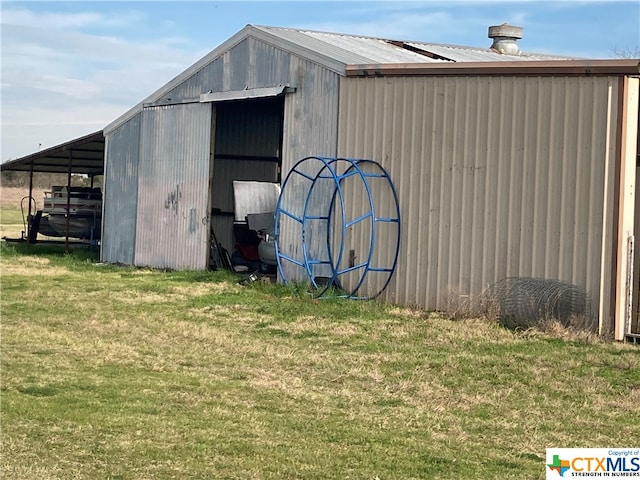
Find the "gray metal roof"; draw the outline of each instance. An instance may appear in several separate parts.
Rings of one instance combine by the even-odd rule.
[[[281,49],[311,60],[343,76],[348,65],[377,64],[452,64],[460,62],[480,62],[538,60],[559,60],[567,58],[554,56],[525,54],[520,56],[512,56],[504,55],[490,49],[404,41],[362,36],[288,28],[247,25],[245,27],[151,95],[105,127],[104,132],[108,134],[140,111],[145,104],[154,102],[235,46],[247,38],[252,37]]]
[[[405,42],[408,46],[446,58],[456,62],[494,62],[509,61],[556,60],[572,60],[576,58],[572,57],[565,57],[541,54],[529,53],[523,52],[519,55],[510,55],[502,54],[491,49],[486,49],[461,46],[411,42]]]
[[[54,173],[68,173],[93,175],[102,175],[104,171],[104,160],[105,140],[102,130],[35,153],[10,161],[5,162],[0,165],[0,171],[18,171]]]
[[[255,26],[254,28],[263,32],[268,33],[284,41],[293,43],[302,48],[312,50],[347,65],[373,63],[377,64],[396,63],[470,62],[518,61],[535,60],[558,60],[571,58],[541,54],[523,53],[519,55],[505,55],[489,48],[481,48],[410,41],[386,39],[373,37],[264,26]]]
[[[377,38],[303,30],[259,26],[255,28],[271,35],[282,41],[290,42],[301,48],[315,51],[343,64],[382,63],[409,63],[438,62],[442,61],[394,45],[383,39]]]

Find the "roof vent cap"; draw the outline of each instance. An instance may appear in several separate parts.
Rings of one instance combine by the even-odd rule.
[[[502,25],[492,26],[488,27],[488,37],[493,39],[492,49],[502,54],[509,55],[520,55],[520,49],[516,42],[522,38],[523,29],[524,28],[503,23]]]

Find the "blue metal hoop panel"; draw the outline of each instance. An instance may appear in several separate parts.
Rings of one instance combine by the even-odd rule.
[[[289,263],[303,269],[314,290],[314,296],[321,297],[333,286],[342,285],[341,276],[361,269],[360,277],[351,291],[337,296],[349,298],[370,299],[375,298],[386,289],[397,266],[400,242],[400,213],[397,192],[386,170],[376,162],[370,160],[311,156],[303,159],[296,163],[283,182],[275,213],[275,229],[276,255],[279,273],[283,282],[288,282],[282,265]],[[344,243],[347,229],[370,218],[369,241],[369,249],[364,262],[342,269],[338,269],[344,257],[345,247]],[[369,211],[348,222],[345,217],[345,197],[343,191],[343,181],[355,176],[361,180],[366,193]],[[393,259],[390,265],[374,266],[372,264],[378,223],[397,223]],[[283,251],[279,242],[283,217],[287,217],[301,225],[302,260],[297,259]],[[376,215],[375,193],[368,180],[372,178],[384,179],[393,196],[395,216],[383,217]],[[283,203],[291,182],[296,181],[298,177],[309,183],[301,217],[283,207]],[[326,246],[327,258],[315,258],[307,243],[307,235],[311,222],[323,221],[327,223]],[[359,296],[358,292],[363,286],[370,271],[387,275],[381,287],[375,292],[365,296]],[[313,193],[319,180],[328,180],[333,181],[333,195],[324,198],[326,204],[318,205],[313,203]],[[331,278],[322,285],[317,284],[313,271],[314,265],[328,265],[331,270]],[[333,223],[333,213],[339,207],[341,222],[337,248],[333,244],[334,232],[330,231]],[[307,167],[313,162],[319,162],[319,166],[315,174],[306,173],[302,167]],[[320,215],[311,215],[311,211],[321,210],[327,213]],[[343,174],[338,174],[338,167],[346,166]],[[374,169],[373,173],[367,169]]]

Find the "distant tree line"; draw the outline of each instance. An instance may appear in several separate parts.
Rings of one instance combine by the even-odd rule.
[[[33,187],[41,189],[49,188],[54,185],[58,185],[62,186],[67,185],[68,178],[68,174],[40,173],[33,172]],[[1,183],[2,187],[18,187],[29,188],[29,172],[11,171],[5,171],[1,173]],[[91,186],[91,179],[84,175],[71,175],[71,185],[87,187]],[[103,181],[103,176],[95,176],[93,184],[94,187],[102,187]]]

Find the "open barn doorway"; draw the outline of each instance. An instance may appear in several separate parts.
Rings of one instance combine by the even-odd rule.
[[[285,95],[264,98],[219,102],[213,104],[211,176],[211,243],[214,247],[210,259],[210,268],[219,267],[221,250],[235,264],[247,263],[247,269],[252,270],[258,265],[250,263],[256,261],[258,241],[252,231],[248,232],[244,216],[238,219],[237,215],[234,195],[234,181],[270,183],[279,186],[281,178],[283,125]],[[247,262],[239,261],[238,250],[243,250],[242,256]],[[245,244],[250,246],[249,250],[244,249]]]

